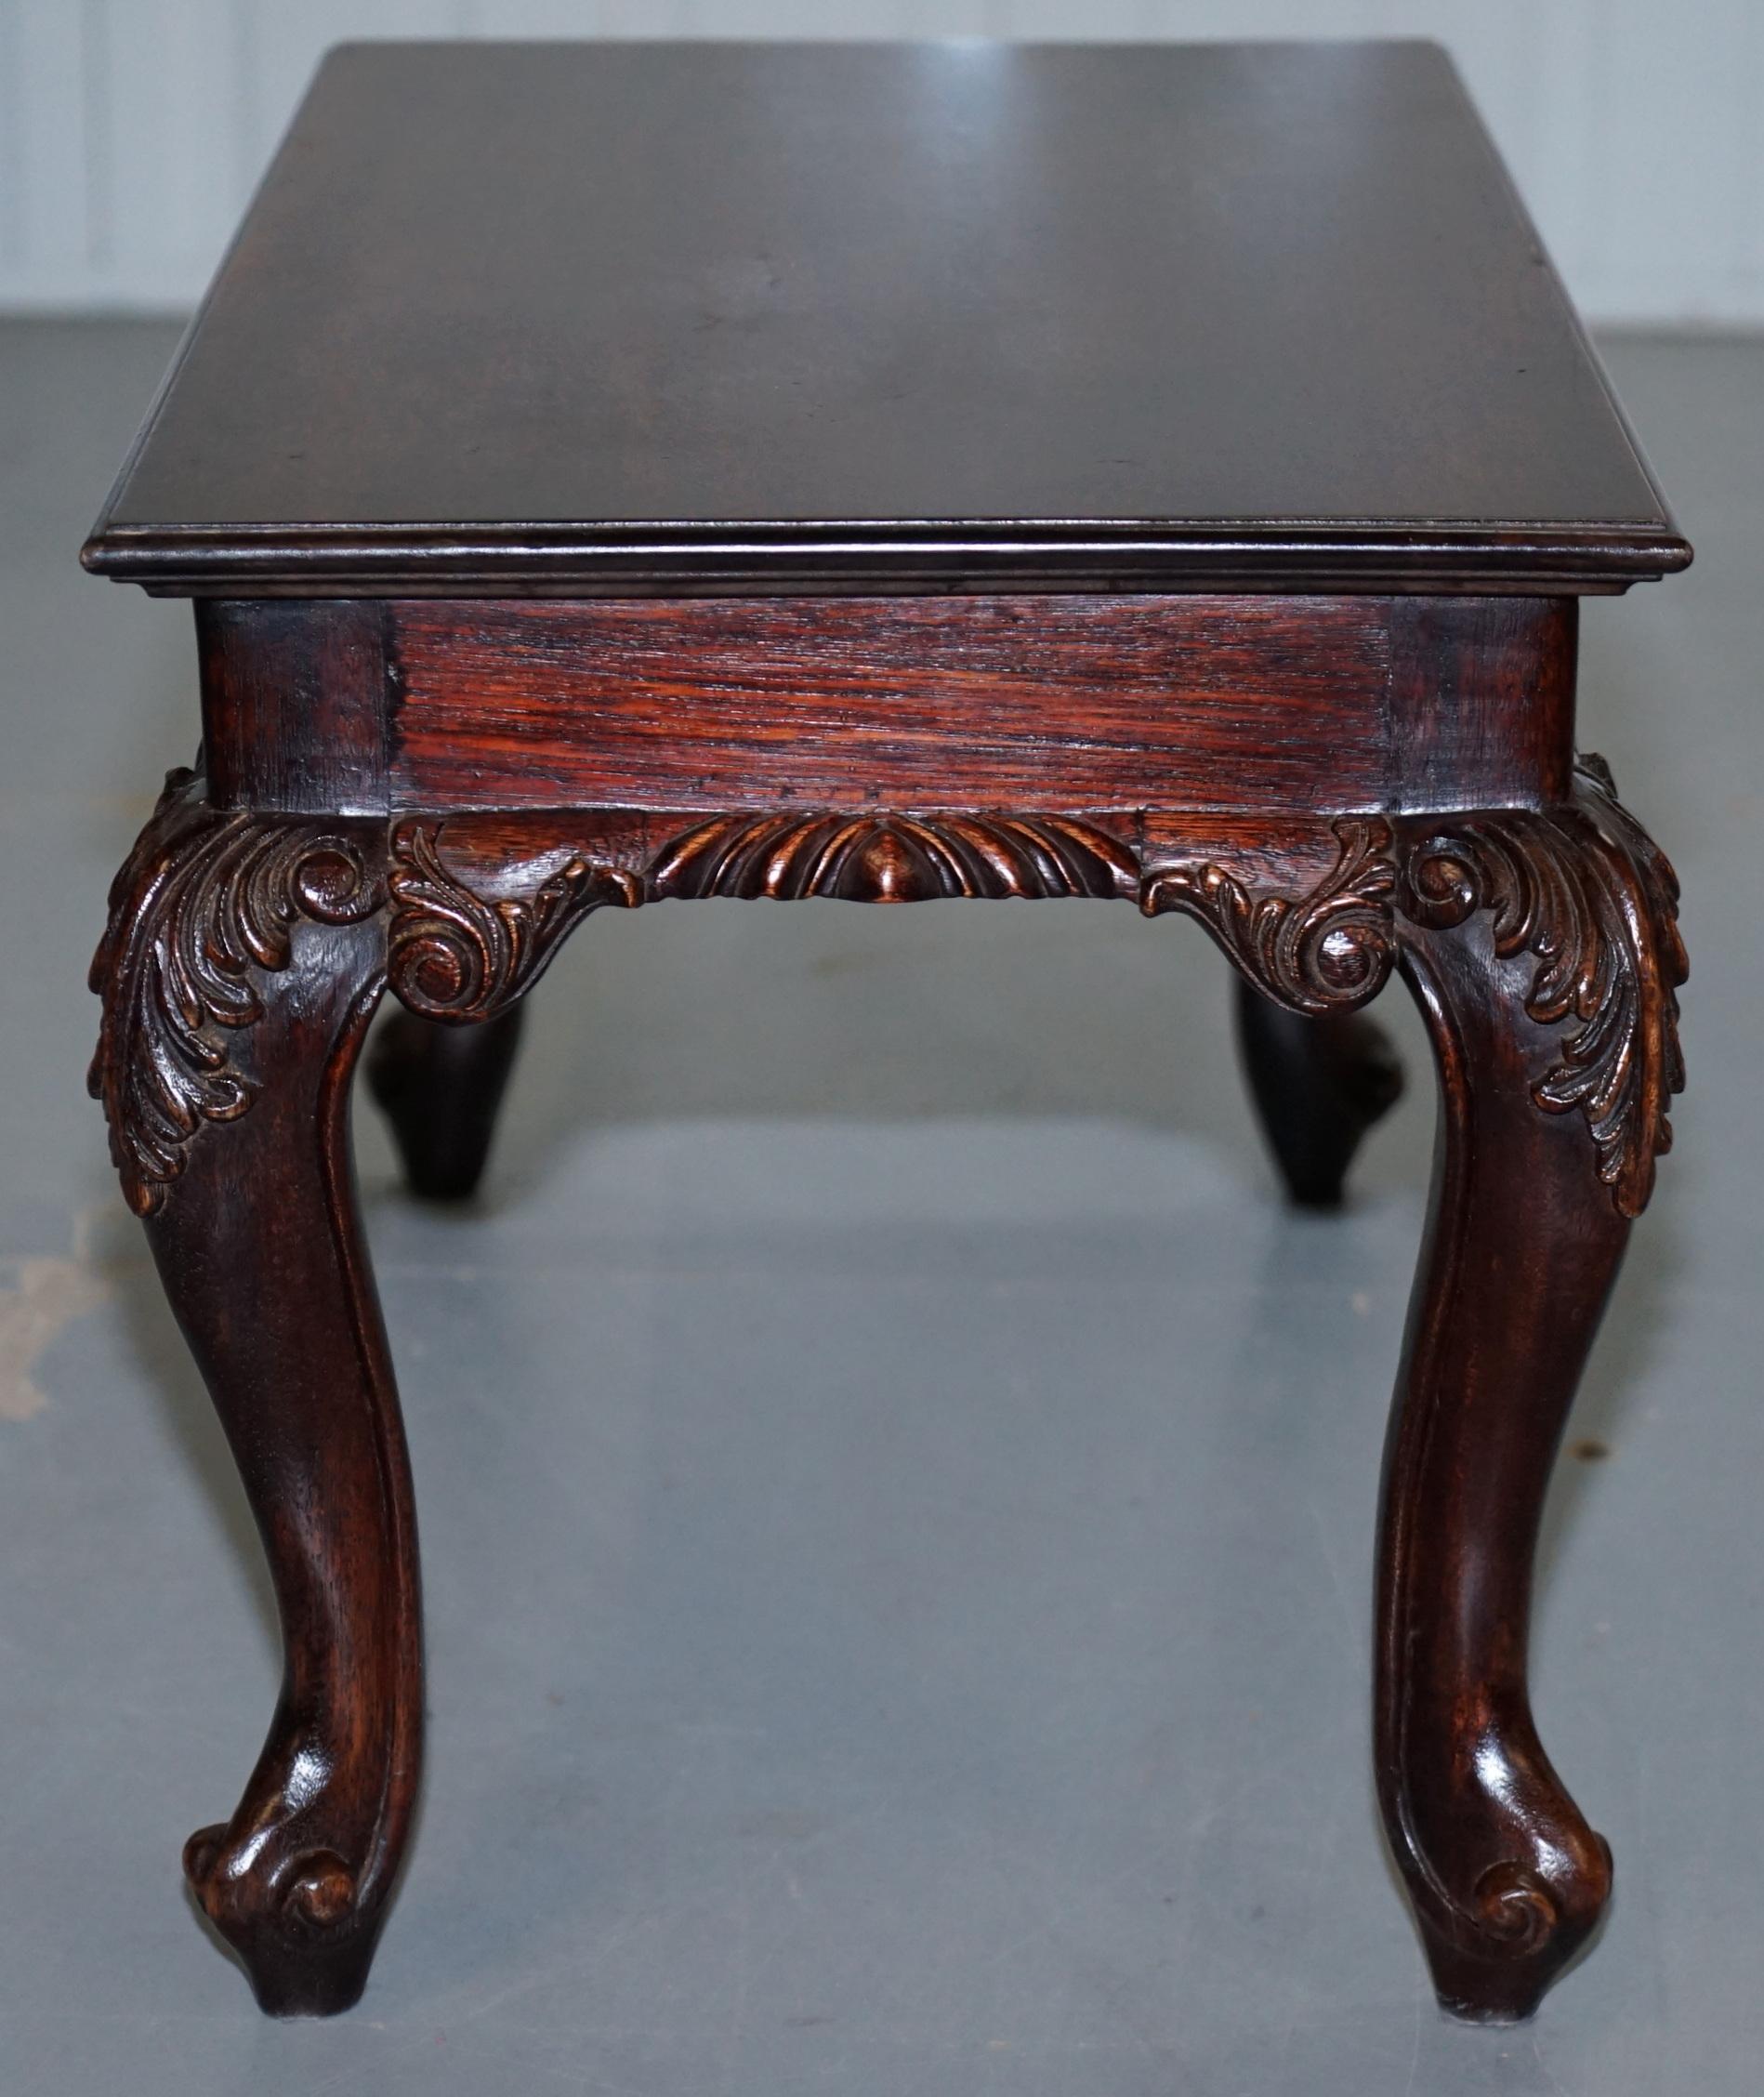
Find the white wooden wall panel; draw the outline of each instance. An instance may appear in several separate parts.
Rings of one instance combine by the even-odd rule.
[[[317,59],[332,42],[368,36],[820,35],[852,36],[997,35],[1036,39],[1405,34],[1435,36],[1452,47],[1578,298],[1595,318],[1764,324],[1764,0],[0,0],[0,309],[180,308],[195,299]]]
[[[108,273],[122,271],[151,283],[202,283],[230,230],[231,209],[251,176],[252,141],[244,135],[242,108],[235,97],[237,10],[230,0],[186,0],[165,15],[134,0],[87,0],[88,65],[94,127],[87,150],[90,246],[94,267]]]
[[[7,231],[0,284],[50,299],[80,299],[96,274],[88,193],[88,92],[85,9],[69,0],[0,0],[0,178],[16,187],[0,219]]]

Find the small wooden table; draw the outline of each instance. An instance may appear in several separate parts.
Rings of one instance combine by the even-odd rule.
[[[286,1642],[286,1681],[262,1756],[232,1818],[191,1839],[188,1876],[272,2012],[336,2011],[361,1994],[419,1785],[423,1701],[415,1516],[397,1397],[356,1207],[347,1133],[350,1072],[383,990],[402,1001],[375,1074],[421,1189],[465,1192],[480,1167],[520,998],[585,915],[678,897],[1114,897],[1199,919],[1242,973],[1251,1079],[1296,1194],[1327,1200],[1392,1074],[1359,1009],[1398,970],[1426,1015],[1442,1081],[1440,1163],[1389,1439],[1376,1596],[1376,1774],[1381,1807],[1442,2002],[1465,2016],[1522,2017],[1597,1922],[1612,1862],[1543,1753],[1527,1700],[1526,1630],[1538,1512],[1561,1426],[1681,1083],[1674,991],[1684,973],[1670,868],[1573,740],[1578,599],[1680,569],[1690,559],[1495,156],[1441,53],[1418,43],[1210,47],[363,46],[333,55],[299,114],[84,554],[89,568],[195,601],[205,759],[168,790],[117,881],[93,980],[105,1007],[94,1076],[124,1183],[232,1443],[272,1565]]]

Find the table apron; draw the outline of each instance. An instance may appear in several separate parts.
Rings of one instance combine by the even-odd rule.
[[[197,602],[208,778],[219,804],[312,813],[560,808],[1182,809],[1297,813],[1550,806],[1570,793],[1577,604],[1573,598],[998,595],[994,597],[653,600],[215,600]]]

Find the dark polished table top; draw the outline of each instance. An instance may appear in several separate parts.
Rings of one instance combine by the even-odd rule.
[[[835,587],[1600,588],[1666,572],[1689,558],[1523,211],[1444,54],[1423,43],[1062,47],[458,44],[348,46],[329,59],[270,171],[89,547],[89,565],[152,587],[231,592],[508,588],[623,591]]]

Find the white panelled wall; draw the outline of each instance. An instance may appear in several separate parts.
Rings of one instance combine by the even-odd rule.
[[[1597,319],[1764,324],[1764,0],[0,0],[0,309],[177,309],[193,302],[319,56],[334,41],[375,36],[991,36],[1019,39],[1355,35],[1432,35],[1453,49],[1580,304]]]

